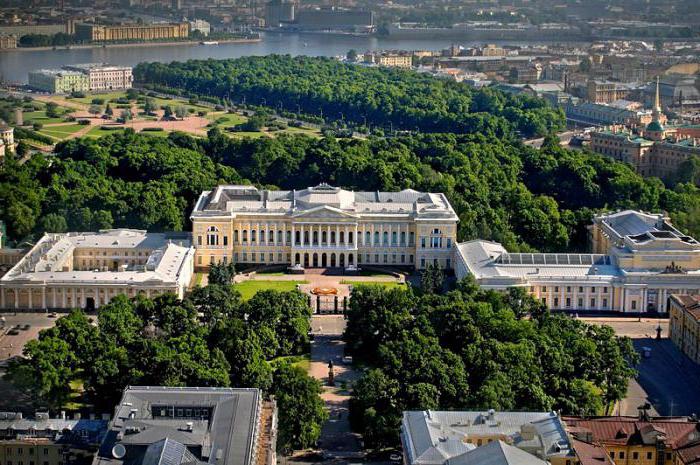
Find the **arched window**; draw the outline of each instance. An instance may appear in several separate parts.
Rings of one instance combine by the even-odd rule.
[[[387,231],[386,231],[384,232],[383,233],[383,245],[388,245],[389,241],[389,236]]]
[[[242,230],[242,241],[243,243],[247,243],[248,237],[248,230],[244,230],[246,229]]]
[[[252,243],[256,242],[256,230],[252,229],[254,230],[251,230],[251,241]]]
[[[210,226],[207,230],[207,245],[210,246],[218,246],[219,240],[218,230],[219,229],[214,226]]]
[[[354,241],[354,232],[350,231],[349,233],[348,231],[348,244],[352,245]]]
[[[239,232],[238,230],[234,230],[233,239],[235,244],[239,242]]]
[[[372,245],[379,246],[380,244],[380,236],[378,231],[375,231],[374,236],[374,244]]]
[[[367,246],[369,246],[371,242],[371,233],[368,231],[366,231],[365,234],[365,241],[364,245]]]
[[[394,231],[392,233],[392,246],[396,246],[397,244],[397,233],[398,232]]]

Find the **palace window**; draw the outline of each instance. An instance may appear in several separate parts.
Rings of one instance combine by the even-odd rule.
[[[197,238],[197,245],[200,246],[202,245],[202,237],[200,234]],[[89,255],[92,255],[91,251]]]
[[[412,255],[409,255],[409,260],[412,265],[414,262],[414,255],[410,254]]]
[[[387,246],[389,243],[389,236],[387,231],[384,231],[383,234],[383,242],[382,242],[384,246]]]
[[[554,306],[555,308],[559,306],[559,299],[560,298],[556,297],[554,299]]]
[[[365,234],[365,241],[364,245],[367,246],[369,246],[371,242],[371,233],[368,231],[366,231]]]
[[[269,230],[268,235],[268,243],[274,243],[274,230]]]
[[[242,241],[243,243],[247,243],[248,237],[248,232],[247,230],[243,230],[242,233]]]
[[[380,244],[380,235],[378,231],[375,231],[374,234],[374,240],[373,245],[375,246],[379,246]]]
[[[281,244],[283,241],[283,232],[282,230],[278,230],[277,233],[277,243]]]
[[[354,239],[354,232],[350,231],[349,233],[348,231],[348,244],[351,244],[352,246]]]
[[[287,230],[289,231],[286,231],[286,241],[287,243],[291,243],[291,231]]]
[[[395,231],[393,233],[392,231],[391,245],[396,247],[397,243],[398,236],[396,231]]]
[[[426,245],[426,241],[425,237],[421,237],[421,248],[425,248]]]
[[[340,244],[344,244],[345,242],[345,233],[344,231],[340,231],[339,234],[339,242]]]
[[[404,231],[403,230],[400,234],[400,244],[401,246],[405,246],[406,244],[406,232]]]
[[[261,244],[265,243],[265,234],[264,230],[260,230],[259,235]]]
[[[411,245],[411,246],[415,244],[415,234],[414,232],[410,232],[409,235],[409,245]]]
[[[228,237],[229,236],[225,235],[223,237],[223,245],[226,246],[228,245]]]
[[[256,241],[256,230],[252,229],[254,230],[251,230],[251,243],[255,243]]]
[[[218,240],[219,236],[218,234],[218,230],[219,229],[214,226],[210,226],[207,231],[207,245],[210,246],[218,246]]]
[[[234,230],[233,237],[234,243],[238,243],[239,241],[239,232],[238,230]]]
[[[590,302],[590,306],[592,309],[596,307],[596,300],[595,298],[591,298]]]

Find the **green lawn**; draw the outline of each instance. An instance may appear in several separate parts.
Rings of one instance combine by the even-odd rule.
[[[206,118],[210,120],[218,126],[222,127],[226,127],[236,125],[247,121],[248,118],[244,116],[236,114],[223,113],[219,112],[209,113]]]
[[[278,357],[269,361],[274,366],[286,362],[291,362],[293,366],[296,366],[303,369],[304,371],[308,371],[310,367],[310,355],[293,355],[287,356]]]
[[[57,139],[62,140],[86,127],[78,124],[69,124],[67,125],[58,126],[50,127],[45,127],[40,131],[40,133]]]
[[[59,123],[64,122],[64,115],[67,114],[59,109],[59,117],[54,117],[50,118],[46,116],[46,112],[43,110],[38,111],[24,112],[23,115],[24,124],[27,125],[32,124],[36,122],[46,125],[46,124]]]
[[[248,300],[254,296],[258,291],[270,289],[282,292],[295,290],[298,284],[305,284],[307,281],[274,281],[252,280],[248,280],[234,285],[234,288],[240,292],[243,300]]]
[[[396,288],[405,289],[406,287],[405,283],[392,282],[364,281],[359,281],[341,280],[340,284],[346,284],[356,286],[381,286],[390,289]]]
[[[102,126],[95,126],[85,135],[88,137],[99,137],[111,134],[119,134],[123,132],[123,128],[111,130],[105,130],[100,127]]]

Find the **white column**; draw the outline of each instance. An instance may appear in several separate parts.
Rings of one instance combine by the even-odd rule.
[[[19,305],[19,292],[20,288],[14,288],[14,305],[15,309],[18,309]]]
[[[34,289],[30,288],[28,290],[28,307],[31,309],[33,306],[33,290]]]
[[[62,291],[62,308],[66,308],[67,306],[67,295],[66,297],[67,292],[66,288],[63,288]]]
[[[292,222],[292,236],[291,238],[292,242],[292,246],[296,245],[296,228],[294,224]]]
[[[331,226],[329,225],[327,225],[327,237],[326,244],[327,246],[331,246]]]
[[[358,235],[359,231],[358,226],[356,223],[354,226],[354,235],[353,240],[354,238],[353,245],[355,248],[359,247],[360,242],[359,241]]]
[[[340,234],[339,236],[340,230],[340,226],[338,225],[336,225],[336,230],[335,245],[338,246],[340,245]]]
[[[42,288],[42,309],[46,309],[47,308],[46,301],[46,290],[45,286],[43,287]]]
[[[5,298],[6,298],[5,294],[5,290],[4,288],[0,288],[0,308],[5,308]]]
[[[81,300],[80,304],[82,307],[86,306],[85,290],[84,286],[82,289],[81,287]]]
[[[52,308],[57,308],[57,291],[55,287],[53,288],[52,289]]]

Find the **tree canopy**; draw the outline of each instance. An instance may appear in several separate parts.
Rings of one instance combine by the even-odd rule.
[[[629,339],[616,337],[611,327],[590,325],[561,315],[551,315],[521,290],[514,289],[507,293],[480,290],[473,282],[466,280],[446,294],[417,294],[399,289],[387,290],[379,286],[356,286],[353,291],[345,337],[350,353],[370,368],[355,385],[351,405],[351,421],[370,447],[396,445],[402,410],[433,409],[561,410],[565,414],[602,414],[605,407],[624,397],[637,357]]]

